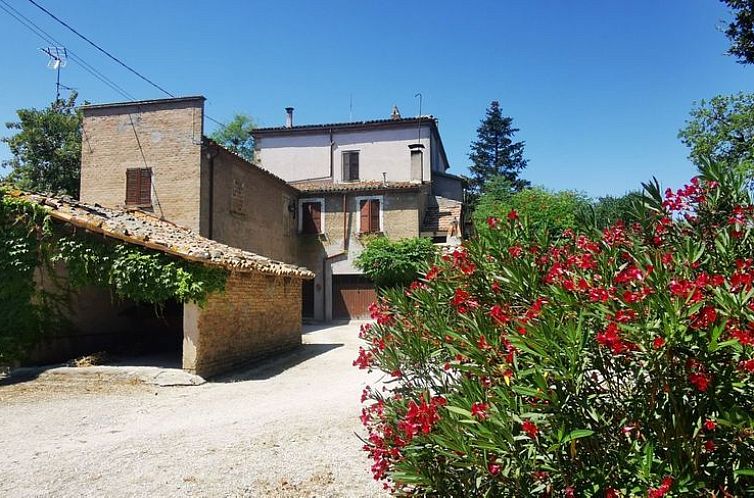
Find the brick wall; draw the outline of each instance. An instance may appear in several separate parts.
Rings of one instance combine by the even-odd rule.
[[[155,214],[176,223],[200,232],[201,148],[203,128],[203,96],[141,103],[83,107],[83,125],[81,191],[81,201],[119,208],[125,204],[127,168],[152,167],[152,206]]]
[[[229,277],[225,292],[210,296],[204,308],[193,305],[185,305],[184,324],[184,351],[183,368],[202,376],[210,376],[249,364],[267,356],[297,347],[301,344],[301,280],[297,278],[266,275],[257,273],[245,273],[233,272]]]
[[[211,238],[228,245],[241,248],[271,258],[291,263],[298,262],[298,243],[295,218],[289,208],[296,208],[297,191],[283,182],[226,150],[214,147],[209,150],[209,154],[215,154],[210,167],[210,161],[205,155],[203,170],[213,175]],[[209,206],[209,197],[205,205]]]

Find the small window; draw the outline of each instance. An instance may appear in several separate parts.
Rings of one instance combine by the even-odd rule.
[[[301,207],[302,217],[301,225],[303,234],[318,234],[322,233],[322,205],[321,201],[302,201]]]
[[[380,221],[380,199],[367,199],[360,201],[360,233],[377,233],[381,232]]]
[[[151,193],[151,180],[152,172],[151,168],[129,168],[126,172],[126,205],[131,207],[152,208]]]
[[[343,177],[344,181],[359,181],[359,153],[360,152],[356,151],[343,152]]]

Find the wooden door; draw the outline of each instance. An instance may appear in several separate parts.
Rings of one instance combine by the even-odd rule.
[[[333,278],[333,318],[343,320],[367,319],[370,317],[368,308],[370,304],[376,301],[377,297],[373,284],[367,279],[360,275],[335,275]]]

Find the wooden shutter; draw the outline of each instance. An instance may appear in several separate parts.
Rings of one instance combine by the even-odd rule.
[[[140,206],[151,206],[151,168],[140,168],[139,195],[139,200],[138,202]]]
[[[380,232],[380,200],[374,199],[369,201],[370,207],[370,232]]]
[[[362,200],[360,203],[360,233],[370,233],[370,202],[366,200]]]
[[[131,168],[126,170],[126,199],[125,201],[126,205],[135,205],[139,203],[139,185],[140,173],[139,169]]]
[[[132,206],[151,207],[151,168],[129,168],[126,172],[126,205]]]

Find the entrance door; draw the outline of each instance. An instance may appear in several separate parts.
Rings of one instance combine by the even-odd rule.
[[[376,301],[377,297],[373,284],[367,279],[360,275],[333,275],[333,318],[341,320],[345,319],[352,320],[369,318],[369,312],[368,308],[370,304]]]
[[[314,279],[310,280],[307,280],[302,283],[302,318],[313,319],[314,317]]]

